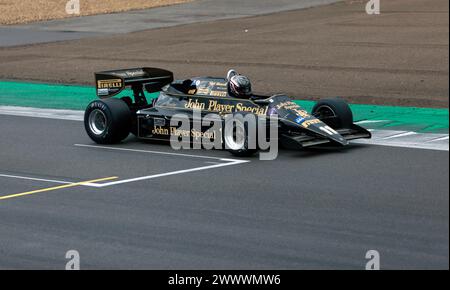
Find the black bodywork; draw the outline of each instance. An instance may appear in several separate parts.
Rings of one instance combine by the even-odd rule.
[[[192,120],[194,109],[201,109],[202,117],[212,113],[219,115],[223,121],[226,114],[253,114],[259,118],[268,118],[278,114],[278,126],[279,140],[284,147],[293,148],[299,148],[325,144],[344,146],[348,144],[349,140],[372,137],[370,132],[359,126],[352,124],[339,128],[331,128],[334,123],[332,119],[340,116],[329,116],[325,117],[317,116],[307,112],[285,95],[263,96],[256,95],[249,99],[239,99],[231,97],[228,92],[226,78],[202,77],[179,81],[174,81],[173,75],[170,71],[153,68],[139,68],[96,73],[97,95],[101,98],[107,98],[116,95],[129,85],[133,90],[133,99],[129,97],[121,98],[126,101],[133,113],[133,132],[138,138],[156,140],[170,140],[172,135],[188,134],[193,138],[192,142],[203,133],[208,131],[210,127],[201,127],[201,132],[182,132],[170,125],[171,116],[182,113],[188,115]],[[160,92],[159,97],[149,103],[145,96],[145,91],[151,93]],[[211,138],[222,138],[222,132],[215,132]]]

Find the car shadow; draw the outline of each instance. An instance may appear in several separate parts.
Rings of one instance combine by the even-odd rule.
[[[301,149],[297,149],[279,148],[278,157],[303,158],[313,158],[326,155],[337,154],[347,154],[351,153],[355,151],[366,149],[370,145],[366,144],[358,144],[352,143],[344,147],[330,146],[323,145]],[[129,144],[140,144],[157,145],[162,147],[158,149],[164,149],[178,151],[181,153],[186,152],[192,152],[192,150],[175,150],[171,148],[169,141],[148,140],[140,139],[132,135],[131,135],[123,142]],[[225,153],[230,154],[228,157],[233,158],[233,155],[222,150],[218,149],[213,149],[213,152],[218,153]],[[256,154],[250,157],[246,157],[245,159],[252,160],[258,160],[260,155]],[[206,149],[196,150],[197,152],[206,151]],[[228,156],[222,156],[225,158]]]
[[[318,146],[300,149],[296,150],[294,149],[286,149],[284,148],[280,150],[279,154],[284,156],[288,156],[294,158],[313,158],[318,156],[342,154],[350,154],[353,152],[367,148],[367,147],[371,145],[363,144],[350,144],[344,147],[322,146]]]

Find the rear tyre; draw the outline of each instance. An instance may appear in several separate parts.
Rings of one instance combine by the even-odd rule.
[[[258,151],[255,147],[254,149],[249,148],[251,143],[249,139],[249,135],[248,124],[240,120],[232,118],[225,121],[225,127],[223,131],[223,137],[225,149],[235,156],[240,157],[248,157],[253,155]],[[233,119],[236,121],[233,123]],[[228,130],[225,128],[231,128]]]
[[[121,100],[127,104],[128,108],[130,108],[131,118],[130,133],[137,137],[138,137],[138,128],[136,111],[135,107],[133,110],[133,102],[131,98],[131,97],[126,96],[119,99]]]
[[[353,125],[353,114],[348,104],[342,99],[335,98],[333,99],[327,99],[321,100],[315,104],[312,110],[312,114],[334,129],[349,128]]]
[[[104,100],[97,100],[90,103],[85,111],[84,122],[86,132],[93,141],[99,144],[113,144],[118,143],[125,139],[129,135],[131,127],[132,115],[128,105],[123,100],[117,99],[106,99]]]

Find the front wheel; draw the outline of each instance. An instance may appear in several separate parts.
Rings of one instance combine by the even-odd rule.
[[[131,118],[132,114],[127,104],[123,100],[117,99],[106,99],[104,100],[97,100],[90,103],[85,112],[84,121],[85,129],[89,137],[95,142],[99,144],[112,144],[120,142],[128,136],[130,132],[132,120]]]
[[[223,131],[223,142],[226,150],[235,156],[240,157],[246,157],[250,156],[254,154],[259,150],[255,149],[257,148],[255,136],[250,136],[249,131],[248,124],[239,118],[227,118],[225,122],[225,127]],[[255,138],[255,140],[251,140],[251,138]]]
[[[312,114],[319,119],[334,129],[349,128],[353,125],[353,114],[348,104],[342,99],[335,98],[333,99],[327,99],[321,100],[314,106],[312,110]]]

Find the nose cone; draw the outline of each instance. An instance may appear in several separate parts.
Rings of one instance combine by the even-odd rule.
[[[337,143],[343,146],[345,146],[349,144],[349,142],[340,134],[334,130],[332,130],[325,124],[321,122],[313,125],[308,128],[309,130],[314,132],[317,134],[321,135],[321,136]],[[326,129],[324,131],[324,128],[328,128]]]

